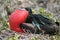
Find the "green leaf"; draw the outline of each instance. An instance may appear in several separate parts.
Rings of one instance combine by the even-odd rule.
[[[13,37],[9,37],[8,40],[14,40]]]
[[[40,13],[43,14],[45,13],[45,10],[44,9],[40,7],[39,10]]]
[[[53,19],[53,17],[51,13],[47,13],[43,8],[40,8],[39,11],[40,14],[49,19]]]
[[[37,40],[36,37],[32,37],[31,40]]]
[[[18,36],[19,37],[15,32],[14,40],[18,40]]]
[[[32,13],[36,12],[34,11],[36,10],[32,9]]]

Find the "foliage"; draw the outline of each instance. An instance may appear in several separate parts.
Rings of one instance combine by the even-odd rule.
[[[4,5],[8,7],[9,10],[10,11],[12,12],[15,9],[15,7],[17,7],[17,6],[22,4],[21,1],[19,1],[18,2],[16,1],[16,3],[15,2],[13,3],[13,0],[4,0],[0,3],[0,5]],[[8,20],[9,20],[9,16],[8,15],[5,17],[6,18],[6,20],[0,19],[0,23],[2,23],[2,27],[0,27],[0,31],[6,30],[9,29],[9,21]],[[57,18],[53,18],[53,15],[51,13],[47,13],[44,9],[44,8],[41,7],[40,8],[38,8],[40,14],[43,15],[45,17],[50,19],[53,19],[55,21],[57,20],[58,21],[58,19]],[[14,36],[10,36],[8,37],[8,40],[18,40],[18,38],[19,36],[15,33]],[[52,38],[51,39],[53,39],[53,40],[60,40],[60,36],[58,36],[56,35],[56,36],[52,36]],[[31,39],[30,40],[38,40],[38,39],[40,40],[39,38],[41,37],[42,40],[42,37],[40,35],[39,38],[36,38],[36,37],[30,37]],[[32,9],[33,13],[35,12],[35,9]],[[44,36],[43,36],[44,39]],[[0,16],[2,16],[0,15]],[[2,14],[2,13],[1,14]],[[0,33],[1,34],[1,33]],[[4,33],[3,33],[4,34]],[[47,37],[48,38],[48,37]],[[50,37],[49,38],[50,38]],[[47,39],[46,40],[47,40]]]
[[[3,18],[0,23],[4,23],[1,25],[4,27],[0,27],[0,31],[5,30],[9,27],[9,24],[8,19],[4,21]],[[6,16],[6,18],[7,18],[7,17]]]
[[[48,12],[48,14],[41,6],[39,9],[39,13],[45,17],[49,19],[51,19],[55,21],[55,22],[58,20],[55,16],[54,18],[52,14]]]
[[[15,33],[14,37],[9,37],[8,40],[18,40],[18,35]]]
[[[30,40],[37,40],[36,37],[32,37]]]

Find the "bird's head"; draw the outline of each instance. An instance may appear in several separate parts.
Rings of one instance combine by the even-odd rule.
[[[32,9],[29,7],[24,8],[29,12],[30,15],[32,13]]]

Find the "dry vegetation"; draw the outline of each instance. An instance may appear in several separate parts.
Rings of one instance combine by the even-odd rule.
[[[60,11],[59,8],[60,8],[60,5],[59,4],[60,4],[60,2],[56,0],[54,1],[54,0],[49,1],[47,0],[47,2],[44,2],[41,5],[40,2],[37,1],[36,3],[36,0],[26,0],[26,1],[25,0],[0,0],[0,40],[60,40],[60,36],[59,35],[53,35],[53,36],[50,36],[48,34],[20,34],[13,31],[12,30],[10,30],[10,28],[9,28],[9,15],[8,15],[7,9],[8,9],[8,11],[11,13],[12,12],[16,9],[20,8],[20,7],[26,7],[26,6],[32,7],[34,13],[40,13],[41,12],[42,15],[44,15],[45,17],[48,17],[54,20],[54,21],[57,21],[60,22],[60,15],[59,14],[60,14]],[[52,2],[49,4],[49,2]],[[59,2],[58,5],[57,2]],[[43,11],[45,10],[46,12]],[[42,8],[40,8],[41,6]],[[5,8],[8,7],[8,8]],[[49,13],[49,14],[46,14]],[[46,6],[48,6],[46,7]],[[49,6],[51,6],[49,7]],[[36,10],[34,11],[34,10]],[[54,2],[54,3],[53,3]],[[55,2],[56,2],[56,3]],[[47,3],[48,3],[48,4]],[[55,4],[54,3],[55,3]],[[53,4],[54,4],[54,5]],[[45,6],[44,6],[45,5]],[[55,8],[54,7],[55,7]],[[54,14],[55,13],[55,14]]]

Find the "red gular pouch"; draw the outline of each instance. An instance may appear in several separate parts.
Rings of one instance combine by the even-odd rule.
[[[29,14],[27,10],[18,10],[20,9],[16,10],[10,15],[9,22],[11,30],[13,30],[17,32],[24,33],[23,29],[20,27],[21,24],[25,22]]]

